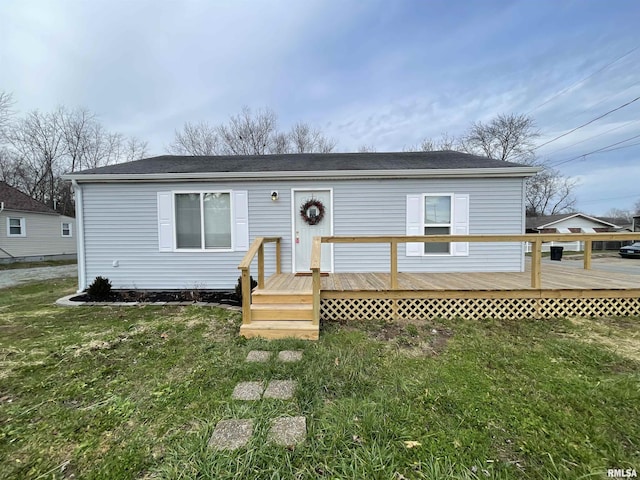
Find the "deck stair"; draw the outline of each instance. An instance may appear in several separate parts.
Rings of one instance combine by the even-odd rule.
[[[292,291],[256,289],[252,293],[251,312],[251,322],[241,325],[240,334],[248,338],[257,337],[272,339],[291,337],[316,341],[319,337],[319,325],[313,323],[313,297],[311,291]]]

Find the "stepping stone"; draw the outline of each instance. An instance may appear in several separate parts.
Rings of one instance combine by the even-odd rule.
[[[267,398],[280,399],[284,400],[292,398],[296,388],[297,382],[293,380],[273,380],[269,382],[266,390],[265,390],[263,398]]]
[[[242,382],[237,384],[232,394],[232,398],[235,400],[260,400],[262,394],[264,390],[264,382]]]
[[[278,355],[278,360],[284,362],[297,362],[302,359],[303,351],[301,350],[296,350],[294,351],[280,351]]]
[[[218,423],[208,443],[209,447],[219,450],[234,450],[247,444],[253,432],[253,420],[249,419],[231,420],[223,420]]]
[[[267,362],[270,358],[272,352],[268,351],[252,350],[247,354],[246,362],[256,362],[263,363]]]
[[[281,417],[274,420],[269,434],[269,438],[272,442],[282,446],[291,447],[304,441],[306,437],[306,418],[303,416],[299,416],[295,417]]]

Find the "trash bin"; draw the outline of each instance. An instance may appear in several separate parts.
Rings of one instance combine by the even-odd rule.
[[[563,247],[559,246],[551,246],[550,249],[550,259],[556,261],[561,261],[563,253]]]

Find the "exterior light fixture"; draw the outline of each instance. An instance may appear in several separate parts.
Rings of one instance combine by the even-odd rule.
[[[272,201],[276,201],[277,200],[279,196],[277,191],[273,191],[271,194],[271,199]]]

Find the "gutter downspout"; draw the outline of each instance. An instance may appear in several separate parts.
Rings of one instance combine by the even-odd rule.
[[[86,270],[85,249],[83,207],[83,192],[81,187],[76,180],[72,180],[72,184],[74,189],[75,195],[76,227],[77,234],[78,284],[78,293],[82,292],[86,287]]]

